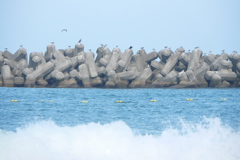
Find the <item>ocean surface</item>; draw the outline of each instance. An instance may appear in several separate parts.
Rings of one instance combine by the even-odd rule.
[[[2,87],[0,90],[0,160],[117,160],[232,160],[240,160],[240,89],[61,89],[39,88],[6,88]]]

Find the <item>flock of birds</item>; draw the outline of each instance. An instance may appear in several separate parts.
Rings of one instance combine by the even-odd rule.
[[[67,29],[62,29],[61,33],[62,32],[67,32]],[[100,44],[102,47],[106,47],[107,45],[108,44],[102,45],[104,44]],[[170,46],[169,48],[166,46],[163,48],[167,49],[167,47],[170,51],[171,50]],[[80,43],[81,43],[82,40],[81,39],[77,42]],[[130,46],[129,49],[132,49],[134,47]],[[225,50],[222,50],[222,53],[225,53]],[[196,47],[194,48],[197,49],[200,47],[198,46]],[[24,45],[20,45],[20,48],[24,47],[22,46]],[[237,53],[237,51],[233,51],[233,53]],[[209,54],[212,54],[212,51],[210,51]],[[5,48],[5,50],[6,52],[8,48]],[[51,44],[54,44],[54,42],[51,42]],[[144,49],[144,47],[141,47],[141,49]],[[153,51],[155,51],[155,48],[153,48]],[[67,46],[70,48],[71,48],[71,46]],[[182,46],[179,48],[184,48]],[[187,50],[190,52],[191,52],[191,50]],[[118,46],[115,47],[118,48]],[[88,50],[91,51],[91,49]],[[206,55],[206,53],[203,54]]]

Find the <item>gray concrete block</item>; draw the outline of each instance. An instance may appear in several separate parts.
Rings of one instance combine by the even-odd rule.
[[[148,63],[149,63],[154,60],[158,58],[158,55],[156,51],[152,51],[151,53],[145,55],[144,57],[144,61]]]
[[[94,60],[94,56],[93,52],[87,52],[86,55],[86,63],[87,63],[90,75],[91,78],[96,78],[98,75],[96,67]]]
[[[66,50],[65,48],[64,54],[65,56],[70,57],[70,58],[74,56],[73,50],[74,49],[70,48],[70,45]]]
[[[13,75],[11,73],[10,67],[7,65],[3,65],[1,69],[1,73],[3,81],[3,86],[6,87],[13,87],[14,83],[13,79]]]
[[[25,87],[36,87],[35,81],[36,83],[36,77],[32,74],[28,74],[25,81],[24,86]]]
[[[117,63],[120,58],[120,51],[117,50],[117,51],[114,50],[112,55],[106,67],[106,71],[114,70],[118,69],[117,68],[118,63]]]
[[[105,88],[116,88],[116,84],[112,81],[107,81],[105,85]]]
[[[215,55],[211,54],[207,55],[209,56],[204,56],[204,61],[209,65],[211,65],[215,60]]]
[[[74,56],[77,56],[79,54],[77,53],[84,52],[84,45],[81,43],[77,43],[75,46],[74,50],[73,53],[74,51]]]
[[[218,68],[222,60],[228,60],[228,54],[224,53],[222,55],[221,53],[221,57],[220,55],[210,66],[210,68],[213,72],[214,71],[218,70]]]
[[[178,75],[179,74],[175,71],[172,71],[164,77],[160,79],[155,80],[152,84],[152,86],[157,88],[160,87],[167,87],[178,84],[178,79],[177,81]]]
[[[11,60],[13,59],[13,57],[12,53],[8,52],[10,51],[5,50],[2,54],[3,57],[8,59]]]
[[[103,67],[97,67],[97,71],[99,76],[101,77],[105,76],[107,72],[105,67],[101,66]]]
[[[33,72],[30,74],[34,77],[33,78],[29,77],[29,78],[38,80],[42,78],[49,73],[52,72],[55,66],[54,65],[52,62],[47,62],[46,64],[42,64]],[[27,76],[28,78],[29,73]]]
[[[211,81],[210,82],[209,87],[214,87],[219,84],[221,83],[221,76],[217,75],[219,74],[214,73],[211,77]]]
[[[42,78],[40,79],[35,82],[37,88],[38,87],[48,87],[48,82]]]
[[[179,61],[183,63],[183,64],[187,66],[189,62],[189,56],[190,58],[189,54],[183,53],[179,56]]]
[[[142,72],[144,69],[143,61],[140,55],[141,54],[135,54],[137,55],[133,55],[133,60],[136,64],[136,66],[139,72]]]
[[[150,65],[152,69],[157,69],[161,71],[164,67],[166,65],[164,63],[155,61],[152,61]]]
[[[90,74],[88,68],[89,67],[85,64],[81,64],[79,67],[79,80],[80,78],[85,89],[86,88],[91,88],[92,86],[90,79]]]
[[[181,53],[179,52],[177,52],[173,54],[172,53],[164,67],[161,71],[161,73],[164,77],[165,76],[170,72],[171,72],[171,71],[177,63],[178,61],[178,57],[179,57]]]
[[[23,77],[14,77],[14,86],[19,87],[25,86],[24,85],[25,82]]]
[[[121,59],[122,60],[119,60],[117,69],[116,70],[117,73],[124,71],[130,63],[130,61],[133,55],[133,51],[130,49],[126,49],[124,53],[122,54]]]
[[[55,66],[55,70],[57,70],[61,72],[67,72],[65,71],[69,72],[70,71],[72,67],[72,63],[71,60],[67,60],[64,62],[57,62]]]
[[[26,68],[28,67],[28,63],[26,59],[21,59],[18,63],[18,68],[21,72]]]
[[[70,74],[69,72],[71,78],[76,78],[78,76],[79,72],[75,69],[71,71],[70,70]]]
[[[55,87],[59,88],[79,88],[80,87],[77,82],[74,78],[70,78],[72,79],[62,81]]]
[[[91,83],[93,87],[101,87],[103,85],[102,81],[100,77],[94,77],[96,78],[91,78]]]
[[[220,76],[222,81],[235,81],[237,77],[236,73],[228,70],[220,70],[222,71],[217,71],[214,73]]]
[[[218,71],[225,70],[232,69],[233,65],[232,66],[232,62],[226,60],[222,60],[219,65],[218,70]]]
[[[58,62],[62,62],[66,61],[66,59],[63,53],[57,50],[53,52],[53,58],[57,60]]]
[[[141,73],[129,86],[131,88],[140,88],[145,87],[146,83],[146,81],[152,74],[152,70],[149,68],[145,68]]]
[[[230,83],[226,81],[222,81],[222,82],[214,86],[217,88],[226,88],[230,87]]]
[[[176,52],[184,53],[185,51],[186,50],[182,47],[178,47],[180,48],[177,48]]]
[[[187,70],[187,66],[185,65],[180,61],[178,61],[174,68],[177,72],[186,71]]]
[[[209,65],[205,62],[197,69],[196,70],[194,73],[196,75],[197,79],[201,77],[205,77],[203,76],[207,73],[206,72],[210,70],[210,69]]]
[[[58,83],[64,80],[65,78],[64,74],[61,72],[57,70],[53,70],[55,71],[51,72],[51,76],[55,83]]]
[[[172,51],[166,48],[162,50],[157,53],[160,59],[163,63],[166,63],[169,57],[171,56],[172,52]]]
[[[122,80],[132,80],[136,78],[135,73],[134,75],[134,71],[125,71],[123,72],[117,73],[117,77]]]
[[[45,53],[45,59],[47,62],[51,60],[52,58],[53,53],[56,51],[55,46],[55,45],[53,42],[47,46],[47,51]]]
[[[193,51],[189,58],[189,61],[187,70],[192,70],[194,72],[196,69],[197,68],[199,67],[199,62],[200,58],[202,55],[202,51],[198,49],[197,49],[193,50]]]
[[[7,59],[8,58],[4,58],[4,61],[7,66],[8,64],[11,69],[16,68],[18,68],[18,63],[16,61]]]
[[[17,62],[18,62],[22,59],[27,59],[27,50],[24,48],[19,48],[12,57],[12,60],[16,61]]]

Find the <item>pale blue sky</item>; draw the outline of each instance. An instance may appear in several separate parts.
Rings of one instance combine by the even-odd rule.
[[[73,48],[80,38],[81,38],[86,50],[91,49],[95,52],[97,48],[102,44],[107,44],[111,51],[117,44],[122,51],[132,46],[135,53],[143,46],[150,53],[154,47],[158,51],[164,48],[164,46],[169,46],[174,50],[182,45],[187,50],[193,50],[195,46],[199,46],[202,51],[207,53],[211,51],[215,54],[220,54],[223,49],[230,54],[234,50],[240,51],[240,0],[140,0],[66,0],[0,0],[0,18],[1,22],[0,33],[0,50],[4,52],[4,47],[14,54],[21,44],[26,48],[28,53],[36,51],[44,52],[47,45],[54,41],[57,49],[66,49],[70,44]],[[66,28],[69,32],[61,32],[62,28]]]

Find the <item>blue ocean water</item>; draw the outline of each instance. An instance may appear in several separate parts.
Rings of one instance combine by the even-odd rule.
[[[105,159],[130,159],[158,159],[168,160],[179,159],[206,159],[213,160],[228,159],[235,160],[240,159],[240,89],[62,89],[40,88],[0,88],[0,160],[28,160],[32,159],[47,160],[54,160]]]

